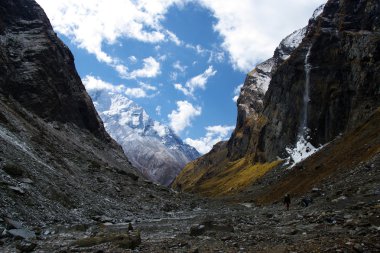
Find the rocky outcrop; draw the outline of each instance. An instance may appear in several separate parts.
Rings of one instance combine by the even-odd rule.
[[[241,158],[246,155],[255,154],[259,138],[258,137],[261,130],[266,121],[262,114],[264,107],[264,97],[271,81],[272,75],[282,63],[288,59],[292,53],[299,45],[305,36],[308,27],[304,27],[304,28],[297,30],[283,39],[275,51],[273,57],[259,64],[249,73],[248,73],[238,99],[237,104],[238,111],[237,122],[235,129],[228,143],[228,157],[232,160],[236,160]],[[315,11],[311,21],[312,23],[322,10],[323,5]]]
[[[0,7],[0,91],[4,96],[13,98],[25,108],[47,121],[72,122],[81,128],[86,129],[102,139],[111,141],[103,126],[74,66],[74,58],[69,50],[56,35],[52,28],[48,19],[42,9],[33,1],[14,0],[16,1],[1,1]]]
[[[238,113],[237,121],[235,129],[228,143],[228,157],[233,160],[241,159],[246,153],[252,153],[251,147],[254,146],[253,142],[257,139],[258,133],[262,126],[261,124],[266,123],[260,118],[263,108],[263,101],[266,90],[267,91],[271,78],[271,72],[276,63],[276,59],[272,58],[256,66],[256,68],[249,73],[246,78],[243,86],[241,89],[240,95],[237,101]]]
[[[257,66],[247,77],[238,100],[238,118],[236,128],[227,146],[227,157],[222,162],[204,166],[204,161],[209,161],[210,153],[187,166],[184,172],[199,183],[194,182],[186,189],[202,192],[202,185],[208,184],[208,180],[202,180],[204,176],[219,170],[216,175],[221,177],[243,159],[253,164],[267,164],[280,159],[287,159],[294,150],[311,154],[310,150],[320,146],[353,129],[364,120],[380,106],[379,71],[380,63],[379,59],[380,41],[379,31],[380,23],[380,7],[377,1],[371,0],[357,2],[330,0],[325,6],[317,9],[306,28],[299,30],[289,37],[284,39],[276,50],[273,58]],[[196,171],[202,173],[190,173],[191,167],[196,167]],[[183,187],[179,178],[185,178],[181,175],[175,181]],[[268,91],[261,89],[269,83]],[[297,45],[292,48],[286,45]],[[217,169],[222,166],[224,170]]]

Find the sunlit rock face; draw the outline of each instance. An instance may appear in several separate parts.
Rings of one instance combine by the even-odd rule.
[[[228,176],[233,179],[234,175],[227,175],[226,171],[231,172],[238,166],[240,173],[260,164],[267,168],[272,162],[287,159],[299,162],[335,138],[352,130],[367,119],[380,105],[380,39],[379,35],[380,23],[380,6],[376,0],[360,1],[346,1],[330,0],[323,6],[317,9],[306,27],[293,33],[282,41],[271,59],[257,65],[255,69],[248,74],[237,102],[238,114],[236,127],[227,145],[220,149],[214,149],[186,167],[176,180],[176,186],[191,191],[209,194],[204,188],[214,180],[210,175],[219,179]],[[224,193],[223,189],[214,194]]]
[[[268,89],[272,77],[272,73],[285,61],[289,58],[291,54],[298,46],[302,41],[305,36],[308,27],[304,27],[304,28],[297,30],[285,38],[281,42],[275,51],[273,57],[257,65],[252,71],[247,74],[245,81],[240,93],[237,103],[238,113],[236,127],[228,144],[228,156],[233,160],[239,159],[248,153],[254,153],[257,144],[259,131],[260,131],[265,121],[261,115],[264,108],[264,96]],[[320,12],[320,8],[318,8],[316,12]]]

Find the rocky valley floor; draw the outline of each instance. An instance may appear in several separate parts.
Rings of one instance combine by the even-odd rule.
[[[252,203],[243,203],[231,204],[230,200],[216,200],[198,199],[181,193],[161,210],[142,210],[131,215],[119,218],[100,216],[91,217],[90,221],[81,223],[39,226],[32,227],[7,219],[0,219],[0,228],[3,232],[0,241],[2,252],[69,252],[380,252],[380,183],[380,156],[376,155],[373,159],[337,176],[329,178],[303,196],[293,198],[289,211],[280,203],[263,206],[256,206]],[[13,225],[15,229],[18,225],[24,233],[33,233],[29,240],[20,239],[26,235],[9,234]],[[300,204],[301,199],[306,196],[314,200],[306,207]]]

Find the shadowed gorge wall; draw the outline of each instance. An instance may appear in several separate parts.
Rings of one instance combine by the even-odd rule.
[[[0,6],[0,92],[6,96],[10,96],[18,101],[26,108],[48,121],[71,122],[82,128],[87,129],[103,140],[112,141],[105,131],[102,123],[87,93],[75,68],[73,55],[55,34],[46,15],[36,2],[30,1],[14,0],[16,1],[1,1]]]

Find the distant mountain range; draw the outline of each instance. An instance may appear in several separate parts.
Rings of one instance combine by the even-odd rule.
[[[109,134],[123,147],[124,151],[131,163],[145,175],[148,179],[163,185],[169,185],[179,173],[186,164],[200,156],[196,149],[184,143],[174,132],[171,128],[152,119],[149,116],[143,108],[122,94],[107,90],[89,90],[89,93],[93,100],[94,104],[104,123],[104,125]]]

